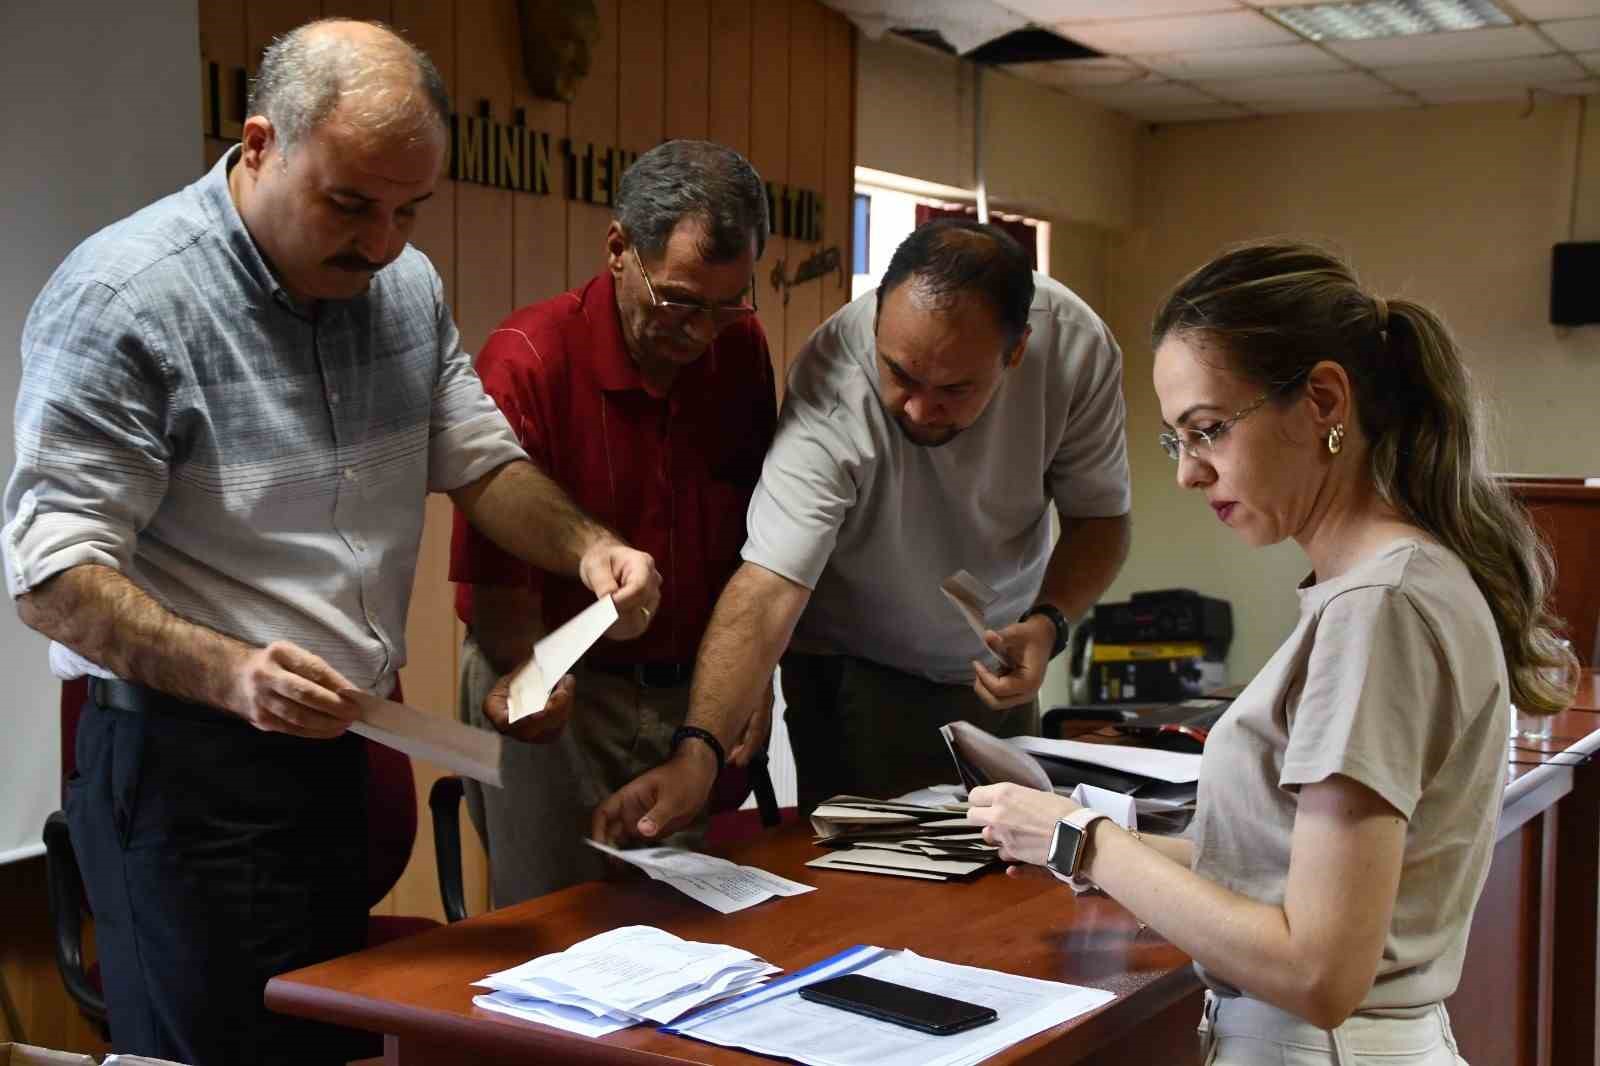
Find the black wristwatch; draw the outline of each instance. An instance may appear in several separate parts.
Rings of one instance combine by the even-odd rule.
[[[1051,621],[1055,629],[1055,637],[1049,657],[1053,659],[1067,648],[1070,635],[1070,624],[1060,610],[1050,604],[1041,602],[1035,604],[1026,610],[1018,620],[1019,625],[1035,615],[1043,615]]]

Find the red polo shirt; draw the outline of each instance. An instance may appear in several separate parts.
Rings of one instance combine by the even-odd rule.
[[[651,396],[623,342],[612,275],[605,271],[580,288],[515,312],[492,334],[476,359],[476,371],[534,461],[589,513],[653,556],[663,579],[661,606],[647,633],[634,641],[600,641],[588,657],[603,664],[692,662],[720,590],[740,563],[747,507],[777,421],[773,375],[765,334],[754,317],[724,329],[699,361],[681,369],[666,397]],[[546,573],[506,554],[456,512],[449,577],[457,584],[457,611],[464,623],[472,624],[472,584],[528,586],[540,594],[546,625],[558,626],[593,602],[593,594],[574,578]]]

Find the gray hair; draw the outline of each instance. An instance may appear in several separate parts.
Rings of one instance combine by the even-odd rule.
[[[273,125],[280,151],[284,153],[330,115],[347,98],[360,104],[351,121],[366,132],[416,135],[430,120],[448,126],[450,107],[448,93],[438,69],[427,55],[381,22],[359,23],[383,32],[368,40],[352,41],[349,36],[327,31],[334,24],[351,24],[353,20],[332,18],[311,21],[277,38],[266,48],[258,71],[250,86],[247,113],[266,116]]]
[[[755,240],[757,258],[762,254],[770,232],[767,194],[762,180],[748,160],[732,149],[706,141],[670,140],[644,153],[622,174],[614,216],[642,255],[660,255],[679,222],[692,216],[706,225],[706,235],[699,251],[708,262],[724,262],[737,258]]]

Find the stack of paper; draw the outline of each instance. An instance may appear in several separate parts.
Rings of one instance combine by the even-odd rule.
[[[545,955],[475,983],[493,993],[474,997],[475,1005],[594,1038],[649,1020],[662,1025],[715,1000],[747,991],[780,970],[749,952],[729,946],[686,941],[651,926],[628,926],[597,935],[556,954]]]
[[[1116,998],[1111,992],[923,958],[911,952],[862,945],[729,1002],[707,1008],[669,1027],[667,1031],[714,1043],[819,1066],[965,1066],[982,1061],[1046,1029],[1099,1008]],[[852,971],[894,983],[994,1008],[999,1016],[995,1022],[951,1035],[932,1035],[801,999],[797,992],[808,984]]]
[[[963,802],[929,806],[838,795],[815,809],[811,819],[817,843],[832,850],[830,854],[806,863],[810,867],[873,873],[933,880],[948,880],[975,874],[998,862],[997,847],[983,842],[981,829],[965,819]]]

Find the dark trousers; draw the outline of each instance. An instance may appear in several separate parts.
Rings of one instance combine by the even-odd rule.
[[[799,807],[803,813],[839,793],[884,799],[936,784],[960,780],[939,728],[955,720],[968,721],[999,737],[1038,734],[1038,701],[1000,711],[988,708],[969,685],[941,684],[862,659],[841,655],[790,654],[783,658],[781,674],[787,726],[796,763]]]
[[[203,1066],[341,1063],[352,1057],[352,1033],[267,1012],[263,1005],[264,984],[273,975],[362,948],[368,907],[366,877],[365,751],[358,736],[319,742],[260,732],[237,718],[131,686],[96,687],[82,714],[76,739],[77,772],[69,782],[66,809],[93,916],[114,1049]]]

